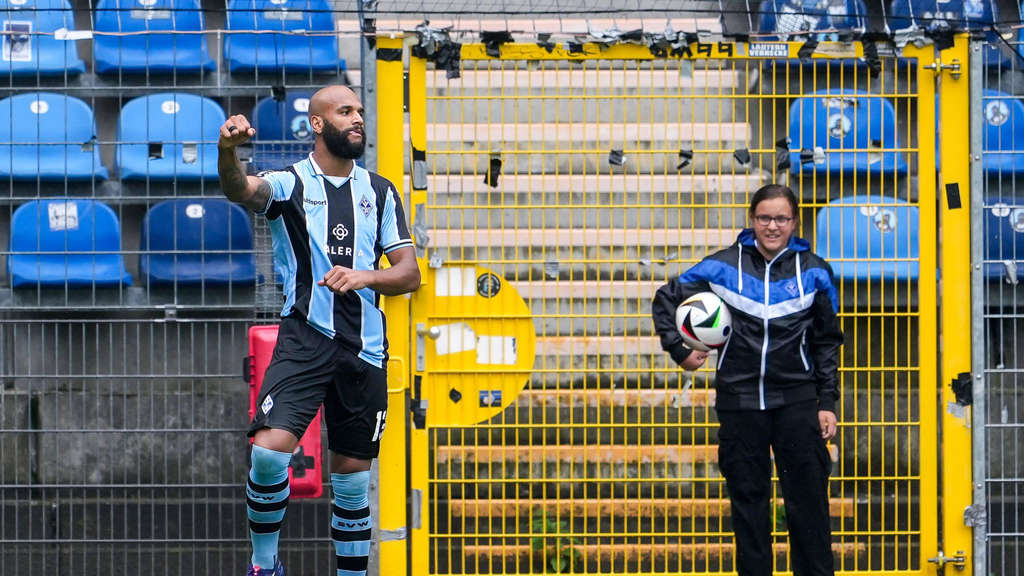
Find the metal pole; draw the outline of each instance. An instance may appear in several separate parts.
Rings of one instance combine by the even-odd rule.
[[[366,144],[363,159],[365,168],[372,171],[377,171],[377,140],[376,131],[377,119],[376,60],[376,17],[378,0],[358,0],[358,13],[361,33],[360,46],[361,98],[364,109],[364,123],[368,128],[365,133],[365,140]]]
[[[972,411],[973,497],[972,508],[975,512],[973,518],[974,575],[985,575],[989,573],[987,569],[987,505],[985,481],[987,472],[986,436],[987,414],[986,400],[985,357],[985,307],[988,296],[985,290],[983,262],[985,237],[983,227],[984,208],[983,201],[984,176],[982,171],[984,103],[982,99],[983,89],[984,66],[981,42],[973,41],[970,46],[969,56],[970,74],[970,117],[971,185],[970,198],[971,256],[971,283],[974,296],[971,300],[971,340],[973,344],[971,358],[972,388]]]
[[[971,323],[970,311],[958,303],[971,301],[970,241],[971,237],[969,206],[963,206],[964,202],[970,203],[969,187],[971,183],[969,137],[962,121],[962,106],[969,98],[969,81],[951,67],[957,60],[961,69],[969,55],[967,34],[956,36],[954,46],[940,52],[942,67],[935,68],[939,78],[939,123],[942,134],[940,150],[942,163],[939,200],[941,263],[940,337],[943,349],[940,359],[940,442],[942,552],[948,557],[964,556],[967,564],[961,572],[965,576],[973,575],[973,560],[970,555],[973,543],[971,530],[965,525],[965,513],[971,502],[969,487],[973,483],[970,465],[959,460],[972,449],[970,414],[967,407],[957,402],[952,385],[958,375],[970,371],[972,359],[970,335],[962,330]],[[930,223],[922,218],[925,226]]]

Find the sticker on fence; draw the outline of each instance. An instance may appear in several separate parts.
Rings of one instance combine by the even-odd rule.
[[[435,351],[438,356],[443,355],[454,354],[475,349],[477,346],[476,336],[474,332],[467,323],[454,323],[450,324],[437,326],[439,334],[435,342]]]
[[[477,364],[486,365],[515,365],[517,361],[516,338],[507,336],[485,336],[481,335],[478,339],[476,348],[477,352]]]

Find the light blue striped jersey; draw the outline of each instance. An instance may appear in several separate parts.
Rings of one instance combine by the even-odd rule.
[[[356,165],[350,176],[335,186],[319,168],[311,155],[284,170],[263,172],[258,176],[271,184],[272,196],[264,212],[271,228],[275,267],[284,284],[285,301],[281,315],[300,314],[316,329],[354,351],[365,361],[382,368],[388,359],[385,318],[379,306],[379,296],[373,289],[367,288],[338,295],[317,284],[333,266],[338,265],[357,270],[377,270],[381,256],[399,248],[413,245],[406,223],[399,195],[389,181]]]

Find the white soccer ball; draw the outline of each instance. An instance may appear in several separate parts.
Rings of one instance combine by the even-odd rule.
[[[727,341],[731,333],[731,314],[728,308],[717,295],[711,292],[703,292],[690,297],[677,307],[676,314],[676,325],[682,336],[686,347],[704,352],[722,347]]]

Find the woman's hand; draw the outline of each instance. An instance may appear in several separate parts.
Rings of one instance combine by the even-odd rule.
[[[837,420],[836,416],[833,412],[823,410],[818,412],[818,417],[822,438],[827,441],[835,437],[837,430]]]
[[[692,350],[690,354],[687,357],[680,365],[683,369],[690,371],[696,370],[702,366],[708,357],[708,353],[703,351],[696,350]]]

